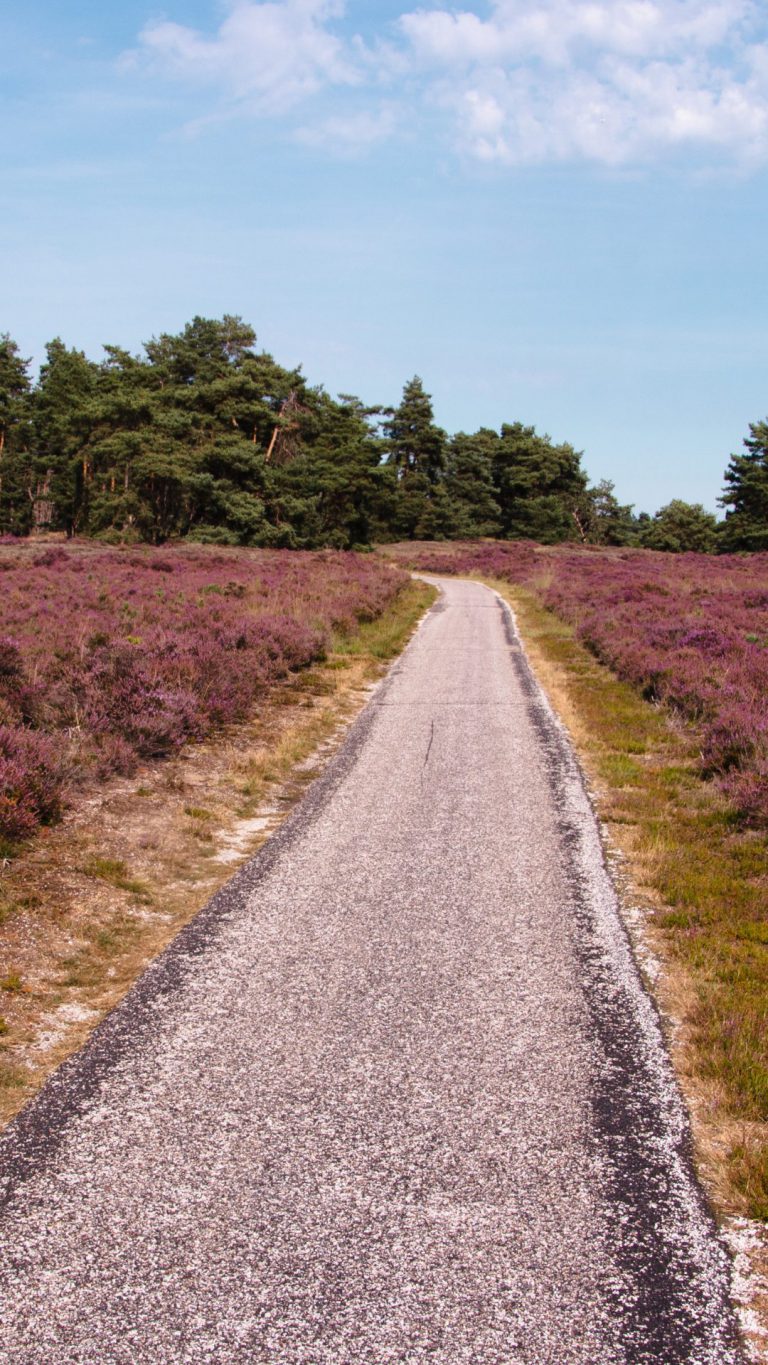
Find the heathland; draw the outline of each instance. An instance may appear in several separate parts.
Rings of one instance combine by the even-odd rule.
[[[695,1117],[700,1161],[720,1206],[768,1220],[768,1056],[765,1025],[768,1002],[768,732],[765,701],[768,690],[768,556],[663,555],[642,551],[484,543],[407,545],[386,549],[396,562],[423,572],[474,575],[497,587],[514,606],[531,659],[575,742],[618,864],[626,904],[644,942],[664,967],[653,986],[674,1023],[671,1039]]]
[[[287,552],[233,552],[187,548],[174,551],[116,550],[88,546],[40,548],[31,543],[0,548],[0,840],[19,841],[59,816],[65,793],[87,781],[133,772],[139,759],[158,758],[178,750],[185,741],[206,739],[215,729],[245,718],[286,675],[323,658],[332,635],[377,617],[403,586],[406,577],[374,558],[327,551],[295,556]]]
[[[55,340],[36,379],[10,337],[0,337],[0,757],[0,921],[24,902],[6,891],[39,836],[116,778],[132,779],[274,710],[284,685],[333,663],[341,639],[347,648],[372,626],[390,640],[378,657],[392,656],[419,604],[392,563],[362,551],[378,545],[404,567],[483,576],[513,599],[532,650],[594,776],[602,812],[651,911],[658,950],[688,994],[669,1009],[684,1022],[691,1073],[709,1087],[705,1106],[723,1130],[712,1146],[726,1204],[768,1217],[768,1061],[766,1057],[768,830],[768,472],[768,423],[752,424],[742,453],[724,457],[723,519],[679,498],[652,514],[621,503],[609,479],[590,486],[579,451],[517,421],[450,436],[438,426],[421,379],[410,379],[396,408],[329,394],[257,349],[254,331],[236,317],[195,319],[180,334],[154,337],[139,356],[110,345],[99,363]],[[88,863],[121,894],[131,896],[132,877],[108,856]],[[18,970],[4,977],[7,995],[18,997]]]
[[[312,779],[325,752],[366,700],[368,687],[402,646],[435,592],[377,557],[326,551],[302,553],[193,547],[111,549],[86,541],[44,544],[33,538],[0,546],[0,1122],[12,1115],[122,996],[146,965],[278,825]]]

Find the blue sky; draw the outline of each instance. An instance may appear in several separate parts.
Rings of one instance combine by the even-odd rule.
[[[241,314],[256,327],[260,344],[285,365],[302,363],[309,380],[377,402],[397,403],[404,381],[419,372],[432,395],[437,420],[450,431],[521,420],[581,449],[591,478],[610,477],[620,498],[650,512],[676,495],[715,508],[728,456],[768,410],[766,223],[768,219],[768,9],[748,0],[467,0],[463,5],[321,0],[169,0],[161,7],[135,0],[34,0],[0,20],[4,72],[0,323],[37,362],[55,334],[97,359],[106,341],[136,350],[154,333],[179,330],[193,315]]]

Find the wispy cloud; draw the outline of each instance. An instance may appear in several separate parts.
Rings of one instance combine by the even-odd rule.
[[[211,36],[177,23],[159,22],[148,25],[140,34],[140,55],[157,67],[185,80],[214,87],[228,102],[242,105],[249,112],[261,115],[283,115],[320,91],[333,87],[358,84],[361,75],[348,47],[329,27],[345,8],[334,0],[274,0],[270,3],[252,3],[248,0],[238,0],[230,9],[217,31]]]
[[[341,152],[360,151],[393,135],[405,122],[412,129],[425,109],[442,116],[444,138],[464,155],[480,161],[507,164],[585,160],[611,165],[637,164],[680,152],[742,165],[759,164],[768,159],[768,19],[755,0],[521,0],[492,0],[489,11],[424,8],[406,12],[371,47],[350,31],[356,6],[337,0],[233,0],[217,30],[207,34],[176,23],[152,23],[140,35],[139,59],[170,75],[216,90],[217,103],[250,116],[289,117],[298,139]],[[392,85],[387,105],[380,105],[380,85]]]
[[[296,140],[310,146],[321,148],[342,156],[361,156],[376,144],[389,140],[397,129],[399,122],[398,110],[395,106],[387,103],[376,108],[321,118],[314,123],[299,127],[295,133]]]

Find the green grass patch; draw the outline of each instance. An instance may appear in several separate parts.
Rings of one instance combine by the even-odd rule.
[[[619,753],[610,753],[601,757],[599,767],[601,775],[606,781],[617,787],[636,785],[642,781],[642,768],[629,754]]]
[[[99,857],[93,857],[84,864],[82,870],[84,875],[100,880],[118,889],[129,892],[142,901],[151,901],[151,895],[148,888],[144,882],[131,876],[125,863],[121,860]]]
[[[326,666],[335,667],[344,666],[344,656],[367,656],[374,660],[385,662],[395,657],[402,649],[417,622],[439,594],[436,588],[419,580],[411,580],[398,595],[393,605],[374,621],[360,623],[351,635],[336,635],[332,642],[331,657]]]

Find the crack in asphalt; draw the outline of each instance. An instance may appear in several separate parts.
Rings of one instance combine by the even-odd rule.
[[[435,721],[433,717],[430,727],[429,739],[422,767],[422,781],[428,764],[435,736]]]

